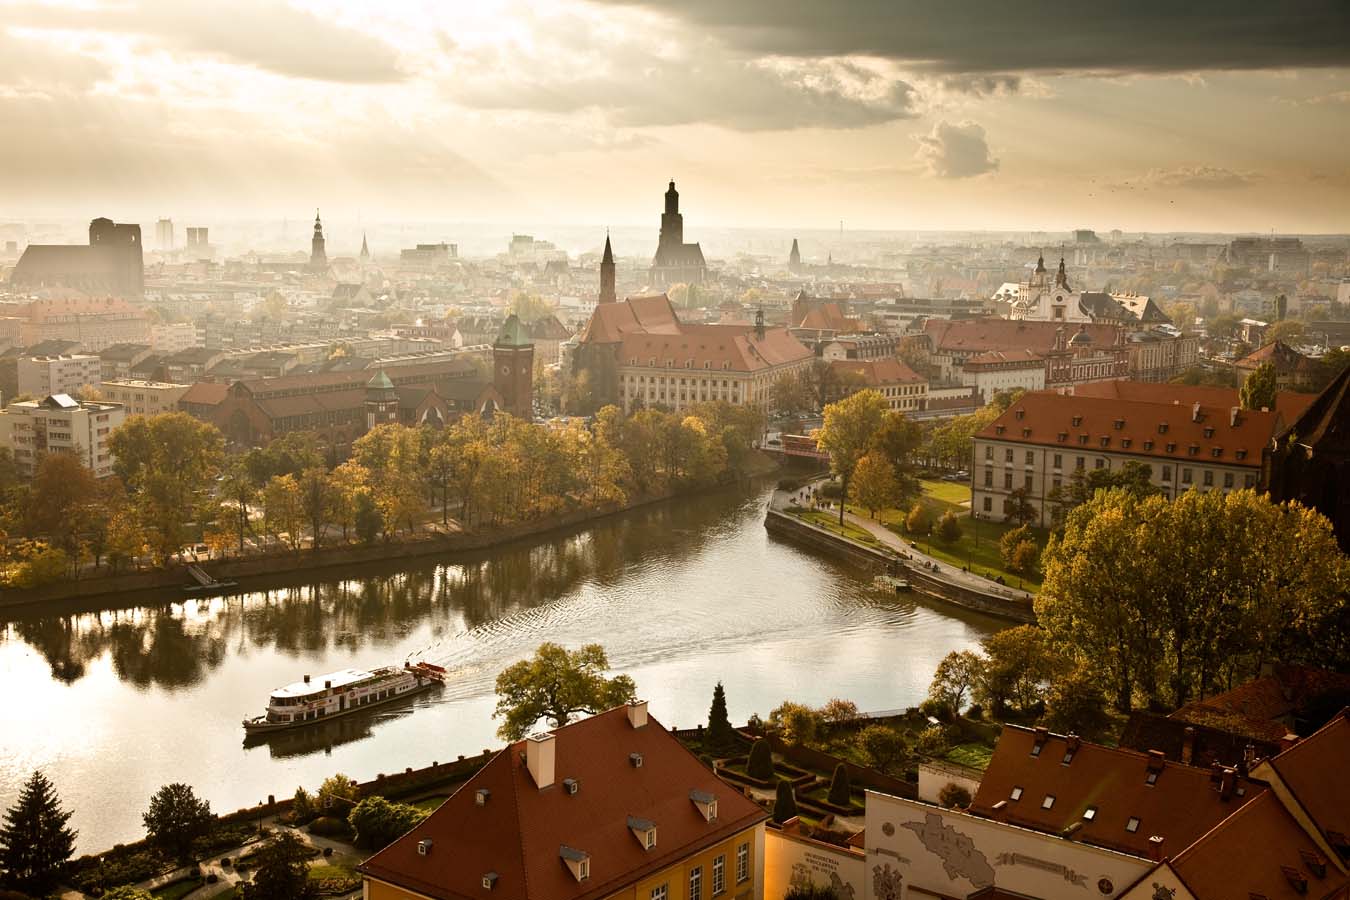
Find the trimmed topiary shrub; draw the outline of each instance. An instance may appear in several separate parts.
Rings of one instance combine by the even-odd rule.
[[[777,791],[772,814],[773,821],[781,824],[798,815],[798,811],[793,787],[791,783],[784,779],[778,779]]]
[[[767,740],[761,738],[753,744],[748,755],[746,768],[747,774],[754,778],[766,781],[772,779],[774,773],[771,749]]]
[[[847,807],[851,805],[851,784],[846,766],[841,763],[834,770],[828,792],[828,801],[836,806]]]

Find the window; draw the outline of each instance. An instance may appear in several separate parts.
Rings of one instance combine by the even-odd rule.
[[[1011,791],[1010,798],[1013,801],[1019,801],[1023,793],[1023,788],[1020,786],[1014,786]]]
[[[1076,461],[1076,468],[1082,471],[1085,467],[1085,457],[1079,456]]]
[[[692,868],[689,874],[688,900],[702,900],[702,879],[703,871],[702,866],[697,866]]]
[[[1203,484],[1206,486],[1213,486],[1214,482],[1213,475],[1214,474],[1212,470],[1205,470],[1203,473]]]
[[[1004,489],[1012,489],[1013,483],[1013,476],[1011,472],[1004,473]]]
[[[1005,462],[1012,463],[1014,459],[1014,450],[1008,447],[1005,451]]]
[[[749,843],[745,842],[738,845],[736,853],[736,876],[737,884],[748,880],[750,876],[749,867]]]
[[[1053,464],[1054,468],[1062,468],[1062,454],[1056,453],[1053,457]]]
[[[650,892],[650,896],[651,900],[667,900],[668,894],[668,883],[663,883],[652,888]]]
[[[1052,488],[1057,489],[1062,487],[1062,478],[1056,477],[1052,479]]]
[[[1132,834],[1137,832],[1140,824],[1139,818],[1131,816],[1128,820],[1125,829],[1127,832]]]
[[[1055,802],[1055,795],[1051,794],[1046,794],[1042,802],[1041,807],[1042,809],[1047,810],[1051,809]]]
[[[1171,466],[1165,465],[1162,468],[1162,480],[1169,483],[1172,479],[1172,470]]]
[[[1146,785],[1151,786],[1156,785],[1159,773],[1156,771],[1149,771],[1146,775]]]
[[[987,496],[983,498],[983,511],[988,512],[992,512],[992,498]]]
[[[1226,489],[1230,489],[1234,487],[1234,474],[1230,472],[1226,472],[1224,475],[1223,485]]]
[[[985,445],[985,451],[984,458],[987,460],[993,460],[994,456],[994,449],[992,445]]]
[[[1093,821],[1097,813],[1097,806],[1088,806],[1084,812],[1082,818],[1086,821]]]
[[[726,887],[725,882],[725,855],[719,855],[714,858],[712,865],[712,895],[716,896],[725,892]]]
[[[1034,757],[1038,757],[1041,753],[1043,747],[1043,743],[1038,742],[1033,745],[1030,752],[1030,756]]]
[[[1191,468],[1182,468],[1182,484],[1189,484],[1193,483],[1193,474]]]
[[[1106,462],[1104,458],[1098,458],[1095,460],[1094,469],[1100,469],[1104,468]]]
[[[1025,455],[1025,465],[1034,465],[1034,451],[1027,451]]]
[[[1249,489],[1254,487],[1256,483],[1256,476],[1251,474],[1244,475],[1244,486]]]
[[[984,485],[987,487],[992,487],[993,479],[993,469],[986,469],[984,472]]]
[[[1032,489],[1033,485],[1033,473],[1026,473],[1024,480],[1024,487],[1029,493]]]

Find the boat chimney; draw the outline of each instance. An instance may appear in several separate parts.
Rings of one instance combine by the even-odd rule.
[[[305,674],[303,677],[303,681],[307,684],[310,683],[311,678],[309,674]]]
[[[556,747],[555,736],[547,732],[540,732],[526,738],[526,768],[540,790],[552,785],[555,773]]]

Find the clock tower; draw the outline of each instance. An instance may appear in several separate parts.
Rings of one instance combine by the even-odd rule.
[[[493,385],[502,398],[503,411],[527,421],[532,420],[533,410],[532,378],[534,347],[526,327],[516,314],[512,314],[507,319],[493,347]]]

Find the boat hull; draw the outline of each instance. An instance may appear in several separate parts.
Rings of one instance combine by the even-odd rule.
[[[288,722],[268,722],[263,716],[243,722],[246,738],[322,725],[324,723],[356,713],[369,711],[442,686],[442,682],[435,679],[428,679],[410,689],[383,699],[358,706],[352,706],[342,710],[338,710],[313,719]]]

